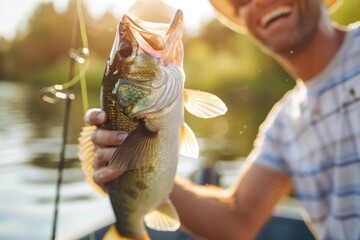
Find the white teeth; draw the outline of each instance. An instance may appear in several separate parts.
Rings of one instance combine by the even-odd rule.
[[[262,27],[266,26],[269,22],[278,17],[282,15],[285,15],[290,13],[292,9],[291,8],[291,7],[282,6],[282,7],[277,8],[267,14],[263,17],[262,17],[261,21],[261,25]]]

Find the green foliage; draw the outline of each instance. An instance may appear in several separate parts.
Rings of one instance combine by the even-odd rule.
[[[68,79],[68,73],[69,63],[67,58],[62,58],[51,64],[48,67],[36,69],[30,72],[32,74],[20,75],[21,77],[19,80],[29,85],[34,85],[41,88],[42,87],[48,86],[56,84],[61,84],[67,81]]]
[[[7,43],[4,39],[0,39],[1,46],[7,45],[7,47],[0,47],[0,59],[5,59],[0,62],[1,79],[9,79],[16,80],[29,79],[28,75],[38,75],[38,71],[46,70],[46,68],[51,68],[60,61],[67,58],[71,43],[71,38],[73,27],[75,8],[75,1],[70,1],[68,10],[63,13],[56,12],[52,3],[44,3],[39,6],[31,18],[28,23],[27,31],[19,33],[15,39],[11,43]],[[92,55],[102,58],[106,58],[110,50],[113,41],[115,28],[118,21],[111,15],[106,15],[96,21],[89,16],[86,7],[84,7],[91,51]],[[80,47],[79,41],[75,47]]]

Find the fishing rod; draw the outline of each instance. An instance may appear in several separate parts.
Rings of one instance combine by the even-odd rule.
[[[54,240],[56,237],[56,233],[58,216],[60,197],[60,193],[63,176],[63,172],[65,164],[65,157],[68,134],[69,123],[70,119],[71,102],[75,99],[75,95],[72,90],[72,88],[79,80],[81,83],[81,89],[84,111],[88,110],[88,101],[86,89],[86,84],[85,73],[87,65],[81,67],[85,62],[86,58],[89,54],[88,43],[86,35],[85,23],[81,4],[81,0],[76,0],[76,9],[73,20],[71,40],[71,47],[69,53],[70,64],[69,67],[69,80],[65,84],[59,85],[54,85],[40,90],[40,94],[43,101],[54,104],[61,99],[65,100],[65,108],[63,122],[63,127],[61,148],[59,158],[57,183],[56,184],[56,192],[55,197],[53,218],[51,239]],[[82,43],[82,48],[77,49],[76,46],[79,40],[79,31],[80,31]],[[79,64],[79,72],[76,76],[75,69],[76,64]]]

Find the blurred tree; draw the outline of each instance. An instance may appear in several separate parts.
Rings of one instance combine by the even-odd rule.
[[[9,64],[7,60],[7,56],[6,52],[7,52],[10,46],[10,42],[5,39],[6,38],[0,37],[0,80],[3,79],[5,79],[5,72],[7,71],[8,65]]]
[[[101,58],[107,58],[111,50],[112,46],[115,36],[115,32],[119,19],[117,19],[110,13],[105,13],[101,18],[97,19],[88,19],[90,20],[87,25],[88,31],[89,43],[91,47],[91,52],[95,55]]]
[[[8,52],[8,56],[15,64],[11,65],[10,69],[7,69],[6,77],[12,79],[18,79],[32,71],[49,66],[57,61],[59,57],[63,57],[67,52],[69,48],[71,29],[71,19],[68,18],[66,14],[58,14],[55,10],[52,3],[44,3],[39,6],[31,18],[28,23],[27,31],[16,36]]]
[[[18,33],[16,37],[7,51],[0,51],[4,55],[6,55],[6,62],[1,61],[0,66],[2,73],[1,79],[11,79],[15,80],[28,79],[28,75],[41,70],[51,67],[59,61],[67,61],[67,55],[71,46],[71,36],[73,28],[73,21],[76,8],[74,0],[71,0],[67,10],[63,13],[58,13],[54,8],[53,3],[44,3],[39,5],[37,9],[29,20],[26,32]],[[110,14],[105,15],[96,21],[90,17],[85,4],[83,8],[89,36],[89,43],[93,54],[103,57],[107,56],[110,51],[114,35],[114,31],[116,26],[117,20]]]

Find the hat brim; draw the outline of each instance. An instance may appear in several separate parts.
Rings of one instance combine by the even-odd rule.
[[[209,1],[214,8],[217,14],[217,17],[220,22],[231,29],[237,32],[244,33],[246,33],[246,28],[245,28],[243,23],[239,17],[237,17],[236,13],[233,8],[231,4],[231,0],[209,0]],[[329,11],[333,11],[338,6],[341,1],[342,0],[323,0],[323,1],[325,5],[328,9]]]

